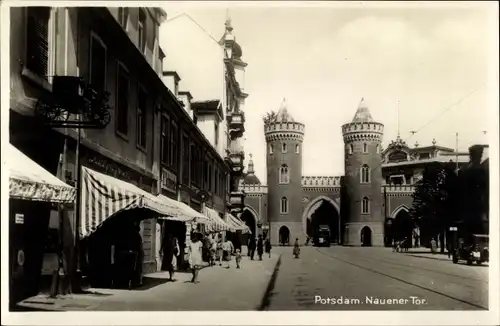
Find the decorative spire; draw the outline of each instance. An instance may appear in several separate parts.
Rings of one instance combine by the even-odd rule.
[[[432,143],[433,146],[435,146],[437,142],[436,142],[435,138],[433,138]]]
[[[247,173],[249,174],[253,174],[255,173],[254,168],[254,164],[252,158],[252,154],[249,154],[250,160],[249,158],[248,169]]]
[[[418,141],[416,141],[414,146],[416,149],[419,145]]]
[[[294,122],[294,120],[292,116],[288,113],[287,107],[287,103],[285,98],[283,98],[275,120],[277,122]]]
[[[374,120],[373,119],[370,113],[367,105],[364,100],[364,96],[360,102],[358,106],[358,108],[352,122],[371,122]]]
[[[231,19],[229,14],[229,10],[227,7],[226,12],[226,16],[225,27],[226,31],[231,32],[233,29],[231,23]]]

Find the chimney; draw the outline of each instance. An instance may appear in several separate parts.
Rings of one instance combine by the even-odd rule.
[[[181,79],[178,74],[174,71],[164,71],[163,74],[162,79],[164,83],[171,92],[177,97],[178,97],[178,93],[179,83]]]
[[[191,118],[192,120],[193,118],[193,111],[191,108],[191,102],[193,98],[190,92],[188,91],[180,91],[178,94],[177,98],[182,102],[185,110],[189,115]]]

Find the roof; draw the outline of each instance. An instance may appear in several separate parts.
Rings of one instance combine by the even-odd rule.
[[[295,121],[288,111],[287,107],[287,103],[285,98],[283,98],[282,102],[279,109],[277,113],[276,120],[275,118],[274,122],[295,122]]]
[[[248,171],[245,175],[243,181],[244,184],[251,185],[261,185],[261,183],[259,179],[255,174],[254,168],[254,164],[252,158],[252,154],[249,154],[250,158],[248,166]]]
[[[369,110],[367,105],[363,98],[362,98],[358,106],[358,108],[352,122],[372,122],[374,121]]]

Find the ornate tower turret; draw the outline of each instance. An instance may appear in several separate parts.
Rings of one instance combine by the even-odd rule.
[[[283,101],[277,114],[271,117],[265,122],[264,129],[267,147],[268,218],[270,226],[271,243],[276,244],[285,242],[293,244],[296,238],[300,238],[298,242],[303,243],[305,236],[303,230],[301,218],[302,203],[301,199],[302,157],[302,146],[304,134],[304,124],[295,121],[288,112],[285,99]]]
[[[362,98],[352,122],[343,125],[342,130],[345,147],[345,163],[344,192],[345,198],[342,199],[343,211],[345,223],[344,228],[344,245],[384,246],[384,217],[382,213],[383,197],[381,191],[382,176],[381,169],[381,143],[383,135],[384,125],[373,120],[364,99]]]

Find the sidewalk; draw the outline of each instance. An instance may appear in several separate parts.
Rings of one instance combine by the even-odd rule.
[[[436,253],[432,254],[431,250],[428,248],[411,248],[406,252],[401,252],[406,255],[415,257],[431,259],[447,261],[451,261],[451,258],[448,258],[448,252],[442,253],[440,252],[440,248],[438,248]]]
[[[138,311],[215,310],[258,310],[278,260],[278,254],[274,254],[272,258],[264,257],[263,261],[256,260],[252,261],[243,256],[241,269],[236,269],[234,258],[231,264],[231,268],[227,269],[219,266],[209,267],[200,270],[198,284],[190,284],[191,274],[187,273],[175,273],[176,282],[168,282],[168,273],[164,272],[149,274],[144,277],[144,284],[141,288],[130,290],[104,289],[89,289],[86,294],[74,294],[51,299],[44,295],[39,295],[25,300],[17,305],[25,309],[57,311]]]

